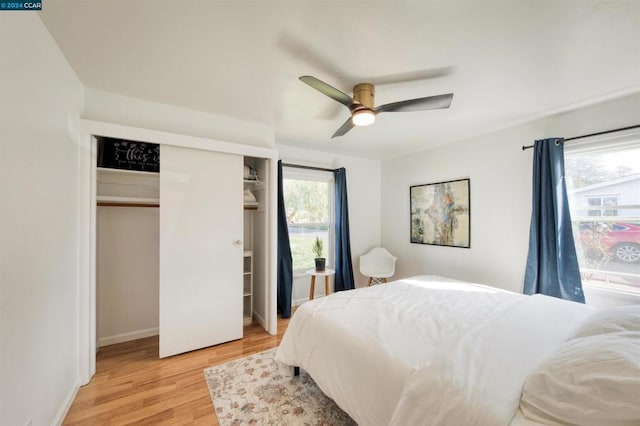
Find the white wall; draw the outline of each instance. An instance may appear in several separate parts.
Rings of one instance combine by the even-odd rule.
[[[183,108],[87,88],[85,92],[84,107],[81,118],[86,119],[175,133],[263,147],[273,147],[274,143],[273,130],[269,127],[260,124]]]
[[[159,208],[125,207],[99,207],[97,213],[97,332],[99,347],[150,336],[158,334],[159,320]]]
[[[384,161],[382,165],[382,244],[398,257],[397,268],[398,276],[405,277],[417,274],[436,274],[483,283],[518,292],[522,291],[527,252],[531,202],[531,182],[532,150],[522,152],[521,145],[531,145],[535,139],[554,136],[570,137],[598,131],[639,124],[640,95],[636,94],[594,106],[556,115],[529,123],[422,152]],[[471,248],[467,249],[414,244],[409,244],[409,186],[461,178],[471,178]],[[598,296],[587,293],[588,302],[598,304]]]
[[[51,425],[61,421],[79,386],[78,359],[78,299],[79,232],[78,228],[79,154],[77,127],[83,101],[83,87],[35,12],[12,12],[0,14],[0,201],[1,246],[0,276],[0,425],[24,425],[30,418],[34,425]]]
[[[351,244],[351,249],[356,287],[366,286],[366,280],[359,272],[359,256],[367,252],[372,248],[380,245],[380,202],[381,198],[380,189],[380,161],[335,154],[282,145],[278,145],[277,148],[284,163],[314,166],[334,169],[344,166],[347,172],[347,183]],[[306,275],[294,277],[293,304],[300,304],[309,298],[310,277]],[[316,284],[316,297],[324,294],[324,280],[319,280]]]

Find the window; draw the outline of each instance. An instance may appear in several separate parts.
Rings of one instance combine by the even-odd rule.
[[[640,293],[640,134],[634,133],[601,139],[565,144],[565,159],[566,179],[577,253],[584,286],[595,286],[606,289]]]
[[[618,196],[587,196],[586,198],[588,207],[612,206],[618,204]],[[590,209],[588,212],[588,216],[617,216],[617,210]]]
[[[302,271],[314,267],[315,256],[311,248],[317,236],[323,243],[323,255],[327,260],[327,267],[333,266],[334,240],[334,190],[333,173],[289,167],[283,167],[283,189],[294,271]]]

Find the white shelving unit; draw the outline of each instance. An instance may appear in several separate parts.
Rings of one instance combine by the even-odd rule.
[[[252,323],[253,319],[254,278],[254,258],[253,254],[254,236],[254,213],[260,210],[262,204],[258,201],[244,201],[245,218],[244,225],[244,245],[245,249],[244,253],[243,282],[243,324],[247,325]],[[244,179],[244,189],[250,189],[254,194],[265,187],[264,182],[258,180]]]
[[[244,222],[244,246],[245,248],[243,262],[243,324],[247,325],[252,323],[253,319],[253,252],[253,213],[259,209],[259,205],[258,201],[246,201],[245,199],[244,204],[245,215]],[[252,180],[244,179],[244,189],[250,188],[253,192],[260,187],[261,182],[256,180]]]
[[[253,317],[253,252],[249,250],[245,250],[243,254],[243,324],[246,325],[251,324]]]
[[[245,157],[244,165],[256,171],[258,179],[243,179],[243,192],[249,191],[254,195],[244,202],[244,232],[243,241],[244,245],[243,292],[243,324],[245,325],[256,322],[265,327],[265,309],[267,301],[267,260],[269,251],[266,243],[268,236],[267,228],[268,206],[267,190],[268,168],[265,159],[250,157]]]

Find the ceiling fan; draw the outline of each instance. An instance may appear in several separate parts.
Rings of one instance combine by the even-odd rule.
[[[332,138],[344,135],[355,126],[364,126],[372,124],[375,120],[375,116],[379,113],[386,112],[402,112],[417,111],[449,108],[453,97],[452,93],[395,102],[374,107],[374,98],[375,86],[370,83],[361,83],[354,86],[353,91],[353,98],[332,86],[312,76],[302,76],[298,78],[303,82],[327,96],[346,106],[351,111],[351,116],[345,122],[332,136]]]

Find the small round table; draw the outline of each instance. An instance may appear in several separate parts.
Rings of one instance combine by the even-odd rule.
[[[305,270],[306,274],[311,275],[310,295],[309,300],[313,300],[314,298],[316,276],[325,276],[325,291],[326,295],[330,295],[330,285],[329,280],[330,276],[335,275],[335,269],[326,268],[322,271],[316,271],[314,267],[313,269]]]

